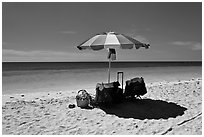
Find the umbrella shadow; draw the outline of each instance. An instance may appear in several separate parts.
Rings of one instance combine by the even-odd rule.
[[[185,110],[187,110],[187,108],[181,106],[171,102],[162,101],[162,100],[143,99],[139,100],[140,99],[137,99],[133,100],[129,100],[119,104],[116,104],[110,107],[99,107],[108,114],[116,115],[117,116],[123,118],[131,118],[143,120],[146,119],[162,119],[175,118],[175,117],[183,115]]]

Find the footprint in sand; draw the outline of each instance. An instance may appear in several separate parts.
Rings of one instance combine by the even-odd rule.
[[[28,122],[23,121],[25,122],[22,122],[18,125],[20,126],[26,124]]]
[[[21,97],[24,97],[26,95],[22,94],[21,93]]]

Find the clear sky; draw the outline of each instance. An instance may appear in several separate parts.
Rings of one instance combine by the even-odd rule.
[[[155,2],[151,3],[147,2],[143,3],[139,2],[127,3],[72,3],[69,2],[65,3],[22,3],[4,2],[2,5],[2,60],[5,61],[107,61],[107,50],[95,51],[87,50],[83,51],[79,51],[76,47],[85,40],[98,33],[112,30],[113,31],[131,36],[142,42],[147,42],[151,45],[150,49],[143,49],[145,48],[126,50],[117,50],[117,61],[202,61],[202,2],[176,3],[171,3],[167,2],[161,3]]]

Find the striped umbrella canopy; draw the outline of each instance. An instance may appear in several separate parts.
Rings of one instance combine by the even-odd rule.
[[[106,32],[98,34],[90,38],[82,43],[78,46],[76,47],[80,50],[84,50],[87,49],[96,50],[94,51],[105,49],[113,49],[117,48],[126,49],[131,49],[135,46],[136,49],[139,49],[141,47],[149,48],[150,45],[148,44],[143,43],[130,37],[123,34],[119,34],[111,31],[110,32]],[[110,83],[110,74],[111,62],[111,58],[109,58],[109,62],[108,77],[108,83]],[[109,51],[110,53],[110,50]]]
[[[141,47],[149,48],[150,45],[149,44],[145,44],[136,40],[135,39],[130,37],[123,34],[118,34],[114,32],[110,31],[112,32],[106,32],[99,34],[96,35],[90,38],[82,43],[78,46],[76,47],[80,50],[88,49],[97,50],[101,50],[105,48],[116,48],[127,49],[131,49],[135,46],[136,49],[139,49]]]

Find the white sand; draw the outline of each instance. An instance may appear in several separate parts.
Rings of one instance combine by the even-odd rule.
[[[58,135],[61,134],[65,135],[84,134],[97,134],[109,135],[113,134],[122,135],[136,135],[140,134],[149,135],[177,134],[188,135],[202,135],[202,78],[190,79],[192,80],[167,82],[147,83],[148,94],[144,95],[142,100],[130,101],[126,102],[107,108],[82,109],[78,107],[71,109],[67,107],[71,103],[76,104],[75,98],[77,91],[59,92],[24,94],[24,96],[20,94],[12,95],[3,95],[2,99],[2,134],[12,134],[16,135],[23,134],[29,135],[46,134],[54,134]],[[86,90],[93,95],[95,90]]]

